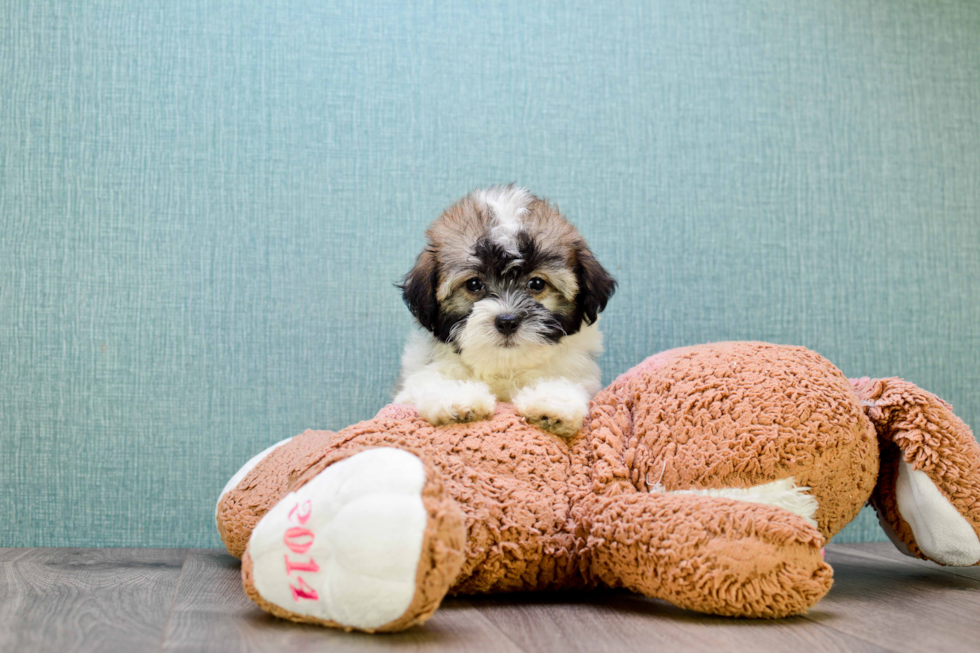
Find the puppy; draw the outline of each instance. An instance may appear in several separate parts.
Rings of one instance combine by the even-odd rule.
[[[414,404],[420,416],[435,425],[480,420],[493,415],[496,400],[511,402],[528,421],[559,436],[570,437],[580,429],[591,399],[601,388],[601,375],[596,359],[602,350],[602,337],[595,322],[616,289],[616,282],[598,262],[575,227],[566,221],[555,206],[512,184],[476,190],[449,207],[426,231],[427,244],[401,285],[404,300],[422,329],[411,335],[403,352],[401,377],[394,402]]]

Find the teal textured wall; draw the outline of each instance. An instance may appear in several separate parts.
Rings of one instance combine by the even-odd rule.
[[[0,545],[219,545],[212,521],[214,499],[225,481],[253,452],[308,427],[338,428],[371,415],[388,399],[409,317],[392,285],[414,261],[425,225],[449,202],[479,184],[516,181],[559,203],[622,284],[604,319],[606,380],[659,349],[708,341],[749,338],[807,345],[832,359],[849,375],[900,375],[948,398],[967,421],[980,426],[980,4],[973,2],[836,0],[492,2],[61,2],[11,0],[0,12]],[[873,515],[864,514],[841,537],[879,539]]]

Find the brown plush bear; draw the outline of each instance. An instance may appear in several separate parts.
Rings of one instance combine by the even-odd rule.
[[[980,447],[968,429],[942,400],[900,379],[849,380],[829,362],[806,349],[758,343],[723,343],[673,350],[650,357],[595,396],[583,430],[566,440],[527,424],[509,405],[501,404],[491,420],[435,427],[419,418],[411,406],[390,405],[373,418],[337,432],[309,431],[256,455],[228,484],[217,505],[217,525],[230,554],[241,557],[244,589],[263,609],[291,620],[372,632],[400,630],[427,620],[446,594],[620,586],[700,612],[744,617],[779,617],[804,612],[828,592],[833,574],[820,548],[871,500],[887,533],[903,552],[949,565],[974,565],[980,560]]]

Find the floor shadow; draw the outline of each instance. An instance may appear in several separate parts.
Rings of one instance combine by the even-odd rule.
[[[592,591],[574,591],[522,593],[469,596],[454,606],[444,604],[443,609],[474,607],[483,610],[505,607],[519,608],[541,606],[561,608],[584,606],[594,610],[622,615],[635,615],[659,620],[668,619],[683,623],[696,623],[716,622],[720,624],[741,625],[754,627],[803,623],[807,621],[804,617],[790,617],[777,620],[738,618],[710,615],[678,607],[664,600],[646,597],[624,590],[597,589]]]

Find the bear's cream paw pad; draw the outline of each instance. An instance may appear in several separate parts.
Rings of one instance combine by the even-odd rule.
[[[421,496],[426,474],[420,460],[408,452],[391,448],[378,448],[361,452],[327,467],[312,480],[277,503],[258,523],[249,542],[254,588],[263,599],[290,612],[361,629],[376,629],[402,616],[411,605],[416,589],[416,577],[428,515]]]
[[[916,543],[922,552],[934,561],[946,566],[971,566],[980,562],[980,541],[973,527],[946,498],[925,472],[916,470],[907,462],[900,460],[896,485],[896,493],[899,512],[913,532]]]

